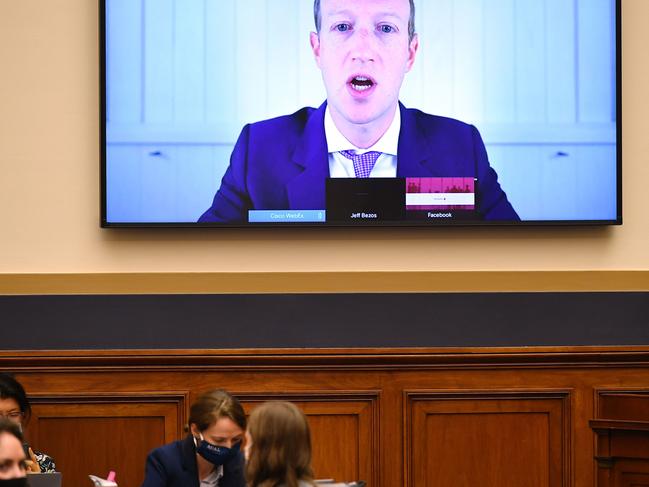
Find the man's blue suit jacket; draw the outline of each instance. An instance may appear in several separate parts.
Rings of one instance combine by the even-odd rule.
[[[147,457],[144,482],[141,487],[199,487],[198,470],[196,458],[196,452],[192,435],[188,435],[184,440],[174,442],[155,449]],[[219,482],[219,487],[246,487],[243,469],[244,461],[242,453],[239,454],[223,466],[224,473]]]
[[[281,210],[286,209],[325,209],[325,181],[329,176],[327,143],[324,130],[325,101],[318,109],[304,108],[290,115],[246,125],[242,131],[232,153],[230,163],[210,208],[200,217],[199,222],[246,222],[249,209]],[[496,172],[490,167],[483,141],[475,127],[453,119],[426,114],[418,110],[406,108],[400,104],[401,120],[397,159],[397,177],[477,177],[477,197],[479,218],[490,220],[515,220],[519,219],[498,182]]]

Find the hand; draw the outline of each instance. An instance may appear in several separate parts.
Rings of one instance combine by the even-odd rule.
[[[29,472],[36,473],[41,473],[41,470],[36,457],[33,451],[30,446],[29,450],[29,454],[30,460],[27,460],[26,462],[28,469]]]

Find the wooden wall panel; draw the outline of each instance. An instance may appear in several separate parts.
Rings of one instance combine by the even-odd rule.
[[[187,393],[144,393],[127,395],[107,393],[103,394],[69,395],[54,396],[48,395],[31,395],[33,412],[29,427],[29,438],[36,447],[54,458],[58,471],[62,472],[66,486],[80,486],[89,484],[88,473],[104,477],[110,469],[117,471],[120,485],[137,486],[141,484],[144,476],[144,460],[148,452],[159,445],[175,440],[181,435],[186,416]]]
[[[315,467],[318,477],[367,480],[369,487],[414,487],[471,485],[593,487],[598,483],[595,434],[590,424],[612,399],[621,413],[643,410],[619,404],[619,400],[634,402],[649,390],[649,347],[538,347],[492,349],[297,349],[92,351],[22,352],[0,351],[0,370],[14,372],[34,401],[35,412],[28,434],[34,446],[55,456],[64,470],[64,487],[85,485],[87,473],[103,473],[108,468],[116,468],[125,487],[139,486],[147,448],[182,437],[187,406],[199,393],[220,386],[240,397],[247,411],[265,399],[294,400],[306,413],[313,430]],[[93,447],[101,452],[103,464],[68,463],[81,453],[87,456]],[[94,441],[88,431],[100,431],[101,443]],[[122,456],[114,459],[104,452],[120,452]]]
[[[603,389],[601,390],[596,390],[596,407],[597,405],[596,417],[602,419],[634,421],[649,421],[649,389],[643,390],[637,390]]]
[[[410,486],[435,485],[513,487],[524,485],[530,487],[559,487],[568,484],[570,477],[570,463],[568,446],[570,442],[570,394],[564,391],[518,392],[488,391],[462,393],[409,391],[405,393],[407,446],[406,477]]]
[[[649,487],[649,471],[647,471],[646,467],[639,467],[646,471],[644,472],[640,472],[638,466],[634,465],[630,465],[626,467],[631,471],[626,471],[621,474],[618,485],[621,487]]]

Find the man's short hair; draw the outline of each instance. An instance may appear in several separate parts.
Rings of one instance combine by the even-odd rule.
[[[409,0],[410,6],[410,15],[408,25],[409,42],[410,40],[411,42],[415,34],[415,9],[414,0]],[[320,8],[321,0],[314,0],[314,15],[316,30],[319,34],[321,27],[321,15]]]
[[[7,433],[12,435],[18,439],[22,443],[24,442],[22,433],[18,424],[8,419],[0,418],[0,435]]]

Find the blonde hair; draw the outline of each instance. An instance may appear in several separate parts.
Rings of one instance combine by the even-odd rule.
[[[300,481],[312,484],[313,476],[311,465],[311,443],[309,426],[305,416],[295,405],[289,402],[274,401],[265,403],[254,409],[249,418],[248,425],[248,432],[252,440],[252,444],[246,468],[246,477],[250,487],[298,487]]]

